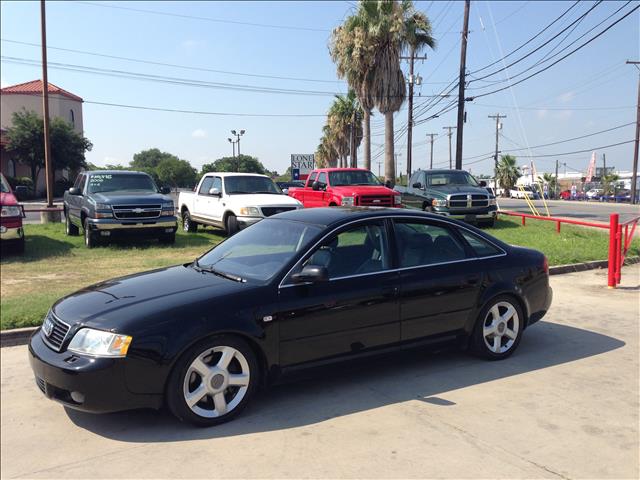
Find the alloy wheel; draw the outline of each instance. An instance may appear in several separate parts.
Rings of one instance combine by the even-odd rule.
[[[194,359],[187,369],[183,383],[183,394],[185,402],[192,412],[201,417],[208,418],[216,418],[232,412],[240,403],[245,396],[247,392],[251,378],[249,363],[243,354],[238,350],[229,346],[217,346],[205,350]]]
[[[493,306],[487,313],[482,326],[483,330],[483,336],[486,347],[492,352],[496,354],[506,353],[512,348],[518,336],[520,328],[520,319],[516,308],[510,303],[506,301],[500,301]]]

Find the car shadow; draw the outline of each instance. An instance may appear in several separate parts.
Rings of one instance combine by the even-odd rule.
[[[517,352],[508,359],[500,362],[488,362],[454,350],[441,352],[418,350],[310,371],[294,383],[284,383],[258,393],[246,410],[233,421],[211,428],[196,428],[181,423],[165,411],[142,410],[99,415],[85,413],[65,408],[67,415],[74,424],[101,436],[119,441],[136,443],[171,442],[226,437],[308,426],[330,419],[406,401],[417,400],[444,408],[456,404],[446,398],[448,392],[505,378],[580,360],[617,349],[625,345],[623,341],[588,330],[547,322],[541,322],[526,332]]]
[[[24,253],[17,253],[14,249],[2,247],[1,252],[2,263],[25,263],[39,260],[51,257],[61,256],[69,253],[75,247],[72,242],[57,240],[47,236],[39,235],[27,235],[25,238],[25,248]]]

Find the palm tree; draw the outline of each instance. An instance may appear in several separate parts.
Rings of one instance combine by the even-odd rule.
[[[538,181],[548,185],[548,190],[550,195],[556,196],[557,192],[556,193],[557,187],[557,180],[555,175],[548,173],[544,173],[543,175],[538,177]]]
[[[347,167],[347,155],[350,155],[352,160],[352,167],[355,162],[355,153],[362,137],[362,131],[360,119],[362,118],[362,110],[359,105],[354,91],[350,90],[346,96],[340,95],[336,95],[334,102],[329,111],[327,120],[330,136],[339,155],[341,160],[341,167]]]
[[[516,157],[509,155],[502,155],[497,170],[497,177],[500,185],[504,192],[508,192],[515,186],[517,181],[522,175],[519,168],[516,163]]]
[[[611,173],[609,174],[604,174],[601,179],[602,186],[604,195],[615,195],[615,185],[619,178],[618,174]]]

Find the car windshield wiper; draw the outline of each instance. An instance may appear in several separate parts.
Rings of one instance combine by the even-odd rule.
[[[197,259],[193,262],[196,269],[202,272],[212,273],[212,274],[240,283],[247,282],[244,278],[215,269],[210,266],[206,266],[200,265]]]

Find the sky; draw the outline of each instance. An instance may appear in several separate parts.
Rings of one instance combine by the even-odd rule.
[[[358,5],[352,1],[312,2],[188,2],[152,1],[144,2],[46,1],[49,81],[83,98],[84,134],[95,145],[86,160],[97,165],[128,164],[136,152],[155,147],[189,161],[196,168],[232,153],[229,130],[246,130],[240,144],[241,153],[256,156],[269,170],[286,171],[292,153],[314,153],[334,94],[346,92],[346,84],[338,78],[328,50],[330,34]],[[467,58],[468,82],[467,97],[474,97],[507,86],[505,90],[466,103],[462,165],[476,174],[492,172],[496,122],[487,115],[506,114],[500,134],[500,151],[515,155],[520,166],[530,163],[532,155],[538,172],[552,172],[558,159],[561,171],[585,171],[594,150],[600,167],[604,152],[608,166],[630,171],[633,158],[633,143],[601,148],[634,139],[639,70],[624,61],[640,59],[640,17],[637,10],[579,51],[540,74],[515,86],[509,85],[550,64],[589,39],[636,6],[637,2],[581,1],[531,43],[508,55],[560,16],[574,2],[530,1],[471,1]],[[434,96],[448,92],[458,76],[464,1],[416,1],[416,8],[431,19],[438,48],[422,52],[428,58],[415,64],[423,84],[416,87],[413,168],[428,168],[430,148],[426,133],[435,133],[434,166],[448,167],[449,145],[444,126],[456,126],[456,108],[435,118],[429,118],[456,98],[446,96],[428,110]],[[1,1],[0,5],[2,62],[0,71],[2,87],[36,79],[41,76],[39,2]],[[372,120],[372,170],[376,173],[383,158],[384,118],[375,110]],[[399,169],[406,169],[406,103],[395,117]],[[517,64],[509,65],[574,23],[571,28]],[[553,58],[520,76],[516,75],[548,57]],[[154,111],[147,108],[155,108],[204,113]],[[579,139],[548,146],[543,145],[585,136]],[[455,131],[452,141],[455,156]]]

